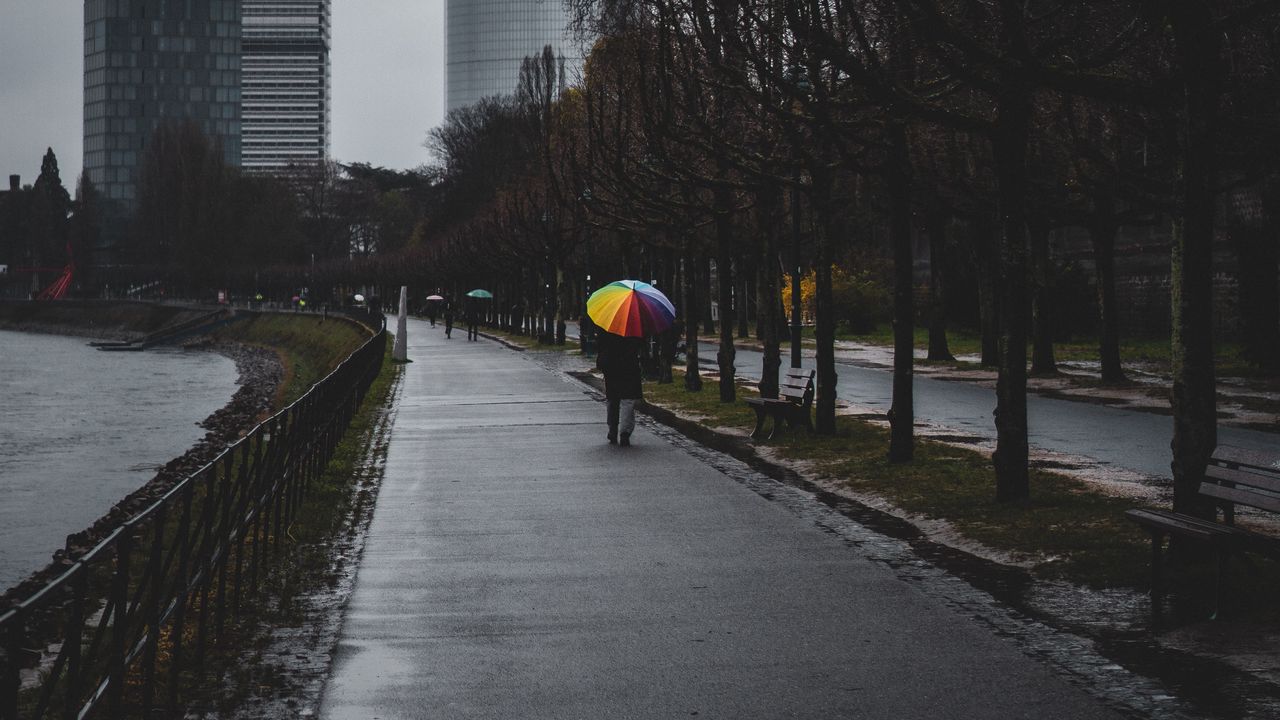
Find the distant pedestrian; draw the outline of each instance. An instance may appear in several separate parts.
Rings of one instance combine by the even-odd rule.
[[[467,337],[468,341],[478,341],[478,313],[474,302],[468,302],[465,308],[464,315],[467,326]]]
[[[427,314],[431,327],[435,327],[436,323],[437,309],[433,301],[427,301]]]
[[[443,315],[446,338],[451,338],[451,333],[453,325],[454,316],[452,306],[446,305]]]
[[[604,375],[607,406],[608,441],[625,447],[630,445],[630,439],[635,427],[635,403],[642,398],[642,370],[640,361],[641,339],[622,337],[603,331],[599,333],[597,363]]]

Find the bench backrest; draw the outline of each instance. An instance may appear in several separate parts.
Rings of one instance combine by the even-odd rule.
[[[779,397],[788,399],[799,404],[808,405],[813,401],[813,380],[815,371],[811,369],[807,370],[793,368],[788,370],[779,385]]]
[[[1273,455],[1234,446],[1220,445],[1214,451],[1199,490],[1200,494],[1213,498],[1223,509],[1226,522],[1232,523],[1234,519],[1234,504],[1240,504],[1268,511],[1280,513],[1280,454]]]

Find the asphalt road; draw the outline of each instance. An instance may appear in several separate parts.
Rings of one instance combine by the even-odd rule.
[[[390,437],[386,471],[321,707],[324,718],[850,718],[1109,718],[1118,716],[1097,699],[960,602],[931,595],[874,557],[873,542],[851,541],[815,520],[804,507],[818,503],[802,497],[793,508],[742,482],[643,421],[628,449],[604,443],[603,404],[582,386],[490,341],[445,340],[441,329],[410,321],[406,372]],[[922,562],[909,575],[929,574]]]
[[[1028,394],[1029,443],[1038,448],[1091,458],[1108,465],[1156,477],[1169,477],[1173,426],[1169,416]],[[916,419],[925,420],[974,436],[994,441],[996,432],[992,413],[996,403],[994,390],[963,382],[940,380],[917,374],[913,380]],[[837,397],[887,412],[892,400],[892,372],[887,369],[837,361]],[[1222,426],[1218,430],[1220,443],[1271,451],[1280,443],[1280,435]],[[738,348],[735,363],[739,375],[758,381],[762,365],[762,353]],[[715,362],[717,347],[703,342],[699,353]],[[811,354],[802,358],[802,367],[815,368],[815,359]]]

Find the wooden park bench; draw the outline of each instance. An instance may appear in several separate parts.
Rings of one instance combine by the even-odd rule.
[[[1280,538],[1265,535],[1235,526],[1235,505],[1244,505],[1269,513],[1280,513],[1280,454],[1270,454],[1237,447],[1220,445],[1215,449],[1199,488],[1199,494],[1211,500],[1220,512],[1220,519],[1208,520],[1164,510],[1134,509],[1126,511],[1126,516],[1143,527],[1152,537],[1152,598],[1157,607],[1162,594],[1163,544],[1165,537],[1173,537],[1208,545],[1214,552],[1217,562],[1214,599],[1214,616],[1218,611],[1221,601],[1223,574],[1232,553],[1251,552],[1275,556],[1280,555]]]
[[[810,411],[814,397],[814,370],[790,368],[780,383],[778,398],[748,398],[744,401],[756,412],[756,425],[750,437],[760,438],[766,418],[773,417],[773,425],[768,438],[773,439],[783,421],[793,428],[801,424],[812,432],[813,428]]]

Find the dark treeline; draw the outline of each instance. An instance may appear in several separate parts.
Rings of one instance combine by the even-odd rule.
[[[1280,367],[1280,288],[1277,284],[1280,144],[1280,1],[1092,2],[1073,0],[568,0],[580,36],[593,39],[581,78],[569,78],[551,50],[524,60],[516,93],[452,112],[426,139],[436,164],[410,173],[359,165],[317,167],[285,181],[245,176],[219,164],[220,153],[182,125],[168,128],[150,144],[143,166],[131,261],[165,268],[186,287],[237,290],[407,285],[457,298],[473,286],[493,291],[492,320],[563,343],[565,320],[580,315],[589,291],[621,276],[654,281],[675,301],[688,345],[685,385],[702,389],[695,341],[700,332],[718,333],[719,397],[734,400],[735,339],[754,332],[765,348],[761,393],[774,395],[790,318],[786,289],[805,278],[802,304],[817,341],[816,430],[835,433],[835,334],[891,322],[895,353],[889,458],[908,463],[913,453],[912,346],[917,323],[929,327],[929,358],[948,359],[947,328],[961,323],[982,333],[982,362],[997,368],[995,494],[1000,501],[1024,501],[1028,494],[1027,374],[1056,372],[1053,342],[1068,329],[1097,333],[1104,382],[1123,382],[1116,265],[1117,237],[1138,227],[1170,238],[1175,510],[1206,515],[1194,490],[1216,440],[1212,254],[1215,238],[1225,238],[1240,261],[1241,339],[1249,360],[1273,373]],[[1094,276],[1086,278],[1050,253],[1050,237],[1068,227],[1088,238]],[[929,247],[930,278],[916,277],[917,247]],[[67,236],[91,237],[94,213],[83,218]]]
[[[1067,227],[1086,232],[1092,249],[1100,356],[1106,382],[1122,382],[1115,267],[1116,237],[1128,227],[1163,227],[1171,247],[1175,507],[1204,514],[1193,491],[1215,440],[1212,292],[1214,238],[1228,233],[1243,261],[1243,340],[1254,363],[1274,369],[1280,360],[1276,252],[1277,55],[1280,37],[1276,2],[1088,3],[1065,1],[818,0],[790,3],[743,0],[572,0],[578,29],[594,40],[580,83],[565,88],[550,55],[527,60],[517,96],[454,113],[430,141],[442,160],[438,178],[447,210],[431,218],[426,254],[443,275],[500,288],[507,301],[560,316],[578,306],[578,278],[643,277],[673,292],[691,340],[716,304],[720,396],[734,399],[734,338],[753,321],[766,350],[762,393],[774,391],[786,321],[779,289],[797,267],[812,275],[811,308],[818,358],[817,429],[835,432],[834,338],[837,328],[890,319],[894,328],[895,374],[889,458],[909,462],[913,448],[912,349],[915,325],[923,317],[931,329],[930,357],[949,358],[945,329],[955,319],[972,320],[983,333],[983,362],[997,367],[997,498],[1013,502],[1028,497],[1027,373],[1051,373],[1068,279],[1083,287],[1048,250],[1050,234]],[[917,236],[931,247],[930,295],[917,295],[913,268]],[[700,388],[696,358],[690,358],[688,387]]]
[[[286,298],[309,285],[318,299],[328,301],[337,286],[376,282],[371,270],[352,277],[353,269],[370,267],[369,258],[390,257],[422,243],[422,218],[426,215],[429,175],[418,171],[395,171],[360,163],[341,165],[334,163],[293,168],[285,178],[251,174],[225,163],[222,151],[191,123],[176,122],[161,126],[150,139],[137,167],[137,200],[132,209],[104,199],[85,175],[80,176],[73,199],[64,188],[53,149],[48,150],[35,183],[0,195],[0,263],[10,267],[10,294],[24,296],[46,285],[68,264],[75,268],[72,294],[121,296],[130,293],[211,299],[218,289],[250,297],[257,293]]]

